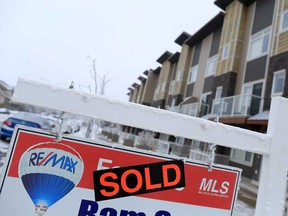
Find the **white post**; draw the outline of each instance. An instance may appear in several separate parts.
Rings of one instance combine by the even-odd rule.
[[[279,216],[283,215],[285,201],[287,172],[288,152],[288,100],[280,97],[274,97],[272,101],[270,112],[268,128],[267,133],[271,138],[270,154],[264,155],[263,154],[263,158],[260,176],[259,187],[257,198],[257,202],[256,207],[255,216]]]

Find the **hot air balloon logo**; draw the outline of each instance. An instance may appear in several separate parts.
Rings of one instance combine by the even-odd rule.
[[[48,208],[65,196],[78,184],[82,177],[84,166],[83,161],[78,152],[66,145],[60,143],[50,142],[36,144],[23,153],[19,165],[19,175],[26,190],[35,206],[35,213],[39,216],[43,216]]]

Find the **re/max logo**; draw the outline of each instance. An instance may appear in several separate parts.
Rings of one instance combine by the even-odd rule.
[[[70,157],[64,155],[60,155],[60,157],[57,153],[51,152],[48,153],[44,152],[40,152],[36,153],[31,153],[29,162],[29,166],[49,166],[53,167],[57,166],[61,169],[67,170],[68,172],[75,173],[76,166],[78,163],[78,161],[72,161],[74,160]]]

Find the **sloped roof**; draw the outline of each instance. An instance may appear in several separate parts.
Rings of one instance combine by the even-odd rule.
[[[211,34],[216,30],[223,25],[224,18],[226,13],[220,12],[215,16],[199,30],[188,39],[184,42],[191,47],[198,43],[206,37]]]

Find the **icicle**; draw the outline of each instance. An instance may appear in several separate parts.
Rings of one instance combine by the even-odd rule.
[[[213,165],[215,158],[216,145],[214,143],[210,143],[209,146],[209,155],[208,160],[209,166],[208,171],[211,172],[212,172],[213,166]],[[219,117],[216,117],[214,121],[217,123],[219,122]]]

